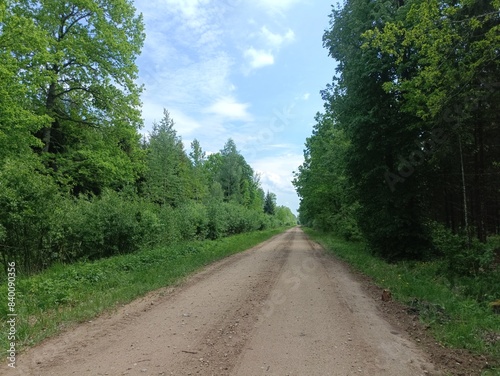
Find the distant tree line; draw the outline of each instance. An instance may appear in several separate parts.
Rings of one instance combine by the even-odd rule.
[[[388,259],[420,259],[447,254],[469,264],[466,272],[491,264],[492,252],[483,244],[500,233],[500,4],[499,0],[449,1],[438,0],[378,1],[346,0],[343,5],[333,9],[330,18],[330,28],[324,32],[323,42],[330,55],[339,63],[333,82],[323,91],[324,111],[317,115],[313,134],[306,141],[305,161],[296,173],[294,183],[301,198],[300,221],[324,230],[336,232],[348,238],[365,239],[374,252]]]
[[[138,15],[130,0],[50,1],[38,0],[0,2],[0,254],[4,265],[14,260],[20,272],[36,272],[55,263],[104,257],[186,239],[213,239],[242,232],[295,223],[295,218],[289,209],[264,206],[267,202],[257,176],[230,139],[220,152],[206,156],[198,141],[194,141],[188,156],[167,110],[148,137],[144,139],[138,131],[142,126],[140,96],[142,89],[136,82],[138,72],[135,60],[141,50],[145,36],[143,18]]]

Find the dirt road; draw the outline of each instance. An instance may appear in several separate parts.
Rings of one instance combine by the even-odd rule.
[[[318,245],[309,241],[300,228],[294,228],[254,248],[210,266],[178,287],[155,292],[120,309],[115,313],[84,324],[27,352],[19,358],[17,371],[7,370],[7,375],[141,375],[237,375],[241,376],[280,375],[310,376],[315,375],[360,375],[409,376],[434,374],[433,367],[419,349],[383,319],[374,300],[366,295],[362,287],[344,266],[324,254]]]

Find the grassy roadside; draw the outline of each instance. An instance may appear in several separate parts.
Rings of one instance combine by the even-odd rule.
[[[468,349],[477,354],[482,354],[497,360],[496,367],[488,371],[484,375],[500,375],[500,342],[496,339],[500,334],[500,315],[493,313],[491,307],[468,298],[451,288],[449,283],[440,273],[440,266],[438,262],[403,262],[395,264],[389,264],[369,253],[364,244],[349,242],[329,234],[321,233],[304,227],[305,232],[314,240],[321,244],[327,250],[350,264],[359,271],[373,279],[375,283],[381,287],[390,289],[395,299],[415,308],[419,313],[421,318],[431,329],[436,339],[445,346]]]
[[[128,302],[150,291],[179,282],[183,278],[204,266],[215,261],[250,248],[286,230],[281,228],[237,235],[213,241],[193,241],[90,262],[79,263],[68,265],[56,265],[42,273],[28,278],[18,277],[16,281],[16,351],[35,345],[47,337],[55,335],[63,329],[76,323],[88,320],[107,310]],[[6,297],[1,307],[1,333],[8,333],[7,283],[4,281],[0,287],[0,296]],[[6,335],[2,335],[0,341],[2,353],[6,355],[9,342]]]

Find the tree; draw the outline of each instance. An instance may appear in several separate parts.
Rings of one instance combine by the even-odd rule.
[[[356,219],[372,250],[390,259],[411,257],[420,259],[430,249],[429,238],[424,225],[424,213],[420,198],[424,192],[421,185],[425,180],[420,180],[421,170],[408,172],[406,182],[392,192],[384,178],[386,171],[397,171],[405,167],[403,159],[412,152],[419,133],[418,126],[419,120],[415,115],[402,112],[400,99],[384,90],[384,84],[395,79],[395,56],[381,54],[377,48],[362,48],[365,42],[364,33],[375,27],[381,27],[397,15],[399,5],[393,2],[348,0],[342,8],[333,10],[331,17],[331,28],[324,33],[323,41],[331,56],[339,62],[334,85],[330,85],[322,92],[326,109],[336,126],[343,131],[349,143],[345,163],[345,174],[352,188],[352,202],[359,202]]]
[[[306,140],[306,148],[304,152],[304,162],[296,173],[293,183],[301,200],[299,210],[301,223],[315,227],[323,231],[332,231],[347,238],[355,237],[359,235],[355,216],[358,205],[357,199],[354,195],[353,189],[346,176],[346,170],[347,152],[350,145],[344,131],[334,125],[332,115],[328,114],[316,114],[316,124],[313,130],[313,135]]]
[[[168,111],[164,109],[164,115],[160,122],[154,124],[147,148],[145,183],[144,191],[149,200],[160,205],[178,206],[192,197],[192,185],[191,187],[192,167],[190,161],[184,150],[182,140],[178,137],[174,128],[175,124]]]
[[[0,81],[0,138],[0,166],[7,158],[27,156],[32,153],[31,148],[35,146],[41,146],[40,141],[32,135],[47,124],[50,119],[45,116],[34,113],[29,98],[30,94],[44,82],[42,75],[37,72],[26,73],[30,71],[30,62],[18,59],[15,56],[29,54],[36,50],[42,50],[46,48],[46,41],[42,32],[32,20],[12,13],[12,9],[6,7],[6,3],[1,3],[0,8]]]
[[[497,46],[500,42],[500,18],[498,1],[458,1],[451,3],[439,0],[412,2],[411,6],[402,8],[400,22],[389,22],[382,28],[376,28],[365,33],[370,45],[380,49],[381,53],[397,57],[398,78],[385,84],[386,91],[400,95],[405,112],[417,114],[423,121],[422,133],[439,131],[445,136],[440,141],[439,150],[433,150],[429,165],[429,181],[437,182],[429,192],[428,209],[432,216],[444,222],[456,232],[463,228],[472,236],[471,229],[475,229],[477,237],[484,242],[489,232],[496,233],[498,192],[498,169],[496,165],[500,156],[495,146],[500,141],[498,129],[500,97],[498,87],[500,76],[500,66]],[[408,55],[416,68],[409,74],[402,75],[404,60]]]
[[[192,184],[195,198],[197,201],[201,201],[207,196],[208,192],[208,180],[204,164],[206,161],[206,153],[202,149],[199,142],[196,138],[191,144],[191,151],[189,155],[193,166],[193,179]]]
[[[305,161],[295,176],[294,184],[301,198],[299,211],[301,221],[323,229],[337,231],[342,220],[346,220],[344,229],[357,224],[372,250],[388,259],[423,258],[441,250],[434,240],[433,221],[443,222],[454,231],[468,233],[470,246],[473,230],[479,240],[485,241],[488,234],[498,233],[499,169],[498,133],[500,95],[495,84],[500,79],[500,61],[498,54],[500,24],[499,1],[470,1],[416,0],[408,3],[375,1],[347,0],[342,7],[332,10],[330,28],[324,33],[323,41],[331,56],[338,61],[337,75],[322,93],[325,104],[325,114],[318,115],[313,134],[306,142]]]
[[[297,224],[297,219],[296,217],[288,207],[282,206],[277,206],[276,209],[275,217],[280,223],[280,225],[285,226],[293,226]]]
[[[35,45],[29,52],[21,49],[12,51],[13,57],[28,68],[19,78],[22,85],[31,88],[28,98],[33,112],[51,119],[35,134],[41,142],[39,150],[43,159],[61,182],[70,182],[75,188],[75,193],[90,191],[96,193],[106,186],[118,186],[133,182],[137,176],[136,153],[138,138],[136,130],[141,126],[139,95],[142,89],[135,83],[137,72],[135,60],[141,49],[144,38],[142,16],[135,16],[135,10],[130,0],[119,0],[111,2],[104,0],[73,0],[66,3],[46,0],[23,0],[11,3],[9,8],[15,19],[29,19],[43,35],[45,43]],[[41,77],[36,90],[30,84],[32,77]]]
[[[264,213],[271,215],[274,215],[276,212],[276,194],[273,193],[268,191],[265,197],[264,206]]]

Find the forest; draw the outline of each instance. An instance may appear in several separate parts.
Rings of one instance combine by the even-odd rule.
[[[174,120],[166,109],[148,134],[140,132],[145,126],[141,117],[141,86],[137,85],[138,70],[135,60],[140,53],[145,37],[144,22],[129,0],[82,0],[67,2],[36,0],[0,2],[0,253],[5,270],[9,262],[15,262],[18,273],[34,274],[54,264],[97,259],[186,240],[216,239],[237,233],[295,224],[296,220],[290,209],[276,205],[276,194],[262,190],[258,176],[240,153],[233,140],[228,139],[219,152],[209,154],[203,150],[198,140],[193,141],[188,152],[176,131]]]
[[[333,81],[321,92],[324,103],[323,111],[317,114],[313,134],[306,140],[305,161],[295,173],[294,185],[301,199],[300,223],[353,240],[363,240],[372,253],[390,262],[443,260],[441,272],[453,281],[457,277],[479,278],[485,282],[478,299],[494,299],[500,282],[498,277],[500,217],[500,2],[496,0],[454,0],[372,1],[350,0],[332,9],[329,28],[324,32],[323,46],[338,64]]]

